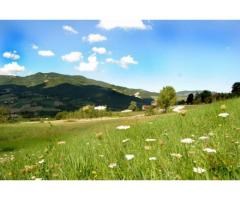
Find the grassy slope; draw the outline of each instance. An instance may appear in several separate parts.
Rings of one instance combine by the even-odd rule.
[[[79,86],[80,85],[94,85],[112,89],[118,92],[122,93],[126,95],[133,95],[137,92],[140,92],[140,96],[144,98],[150,98],[157,95],[157,93],[147,91],[139,89],[134,89],[118,86],[104,82],[86,78],[86,77],[78,75],[73,76],[69,75],[65,75],[56,73],[37,73],[32,75],[24,77],[12,76],[1,76],[0,74],[0,85],[6,85],[10,84],[23,85],[28,87],[32,87],[41,84],[45,83],[48,87],[52,87],[66,83],[73,85]]]
[[[190,109],[185,117],[175,114],[170,114],[152,118],[128,120],[124,119],[102,122],[79,123],[73,122],[52,125],[47,123],[2,125],[0,127],[0,147],[2,151],[0,155],[1,158],[9,158],[11,154],[15,156],[15,160],[11,161],[0,161],[0,179],[29,179],[33,176],[39,177],[45,179],[152,179],[168,179],[172,180],[179,179],[240,179],[240,145],[235,142],[240,142],[240,99],[226,100],[227,111],[231,115],[225,119],[216,116],[221,112],[220,108],[221,102],[209,105],[197,106],[196,108]],[[180,143],[181,138],[192,137],[196,143],[187,145]],[[193,167],[201,167],[207,170],[205,174],[197,174],[192,171]],[[206,147],[217,149],[217,153],[210,155],[201,150]],[[209,134],[211,131],[215,134],[205,141],[200,141],[198,137]],[[116,130],[115,126],[124,125],[131,125],[131,128],[127,130]],[[135,159],[128,161],[124,159],[124,154],[135,154]],[[21,170],[27,165],[34,165],[34,169],[31,169],[28,173]],[[169,153],[180,153],[183,157],[179,159],[171,157]],[[112,162],[117,162],[118,168],[111,169],[107,166]],[[156,142],[148,143],[144,140],[147,138],[157,138]],[[103,134],[103,138],[99,140],[95,135],[101,131]],[[63,140],[67,143],[63,145],[57,145],[58,140]],[[158,158],[156,161],[149,161],[148,158],[153,156]],[[128,138],[131,140],[123,145],[122,140]],[[37,164],[40,159],[46,160],[43,164]],[[151,146],[151,150],[145,150],[143,146]],[[104,157],[99,157],[99,155],[104,155]]]

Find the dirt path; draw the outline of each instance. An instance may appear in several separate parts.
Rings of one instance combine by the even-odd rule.
[[[118,120],[124,120],[128,119],[131,120],[135,119],[148,118],[150,119],[155,117],[159,115],[150,116],[146,116],[143,114],[138,114],[138,115],[122,117],[107,117],[95,118],[79,119],[74,119],[58,120],[54,120],[44,121],[44,123],[50,123],[55,124],[70,123],[90,123],[99,121],[103,121]],[[23,122],[21,123],[34,124],[39,123],[39,121],[34,121],[36,122]]]

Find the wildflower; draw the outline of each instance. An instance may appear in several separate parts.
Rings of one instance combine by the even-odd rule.
[[[121,130],[125,130],[130,128],[130,126],[128,125],[121,125],[117,127],[116,128],[116,129]]]
[[[149,157],[150,162],[151,161],[156,160],[158,159],[155,157]]]
[[[229,113],[228,113],[224,112],[226,113],[221,113],[217,116],[225,118],[229,116]]]
[[[57,144],[60,145],[67,143],[64,141],[58,141]]]
[[[201,174],[202,173],[206,172],[206,170],[200,167],[194,167],[193,170],[193,172]]]
[[[40,180],[44,180],[41,178],[37,178],[33,179],[39,181]]]
[[[214,134],[215,133],[211,132],[207,135],[212,136],[214,136]]]
[[[36,165],[27,165],[23,167],[25,168],[23,169],[21,169],[21,173],[29,173],[35,170],[37,167]]]
[[[147,150],[151,150],[151,146],[144,146],[144,149]]]
[[[187,112],[186,110],[181,110],[180,113],[182,116],[185,116]]]
[[[126,160],[132,160],[135,156],[132,154],[126,154],[125,157]]]
[[[226,105],[224,104],[220,106],[220,109],[224,111],[225,109],[226,111]]]
[[[117,167],[117,163],[111,163],[107,166],[110,168],[114,168]]]
[[[149,142],[153,142],[157,140],[152,138],[148,138],[144,141]]]
[[[181,143],[188,144],[190,144],[194,142],[196,140],[194,140],[190,138],[183,138],[185,139],[181,139]]]
[[[100,132],[96,134],[96,138],[98,139],[102,139],[103,138],[103,134],[104,133]]]
[[[179,159],[183,156],[181,154],[177,153],[171,153],[170,155],[173,157],[179,158]]]
[[[37,163],[42,164],[46,161],[43,159],[41,160]]]
[[[128,138],[123,140],[122,139],[122,143],[125,143],[129,141],[131,139]]]
[[[216,153],[216,150],[214,149],[208,148],[204,148],[203,151],[209,153]]]
[[[206,140],[210,138],[207,136],[202,136],[198,138],[200,139],[198,140]]]
[[[163,140],[159,140],[159,143],[162,147],[165,143]]]

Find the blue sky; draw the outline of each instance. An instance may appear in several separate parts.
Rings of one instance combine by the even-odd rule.
[[[240,79],[240,21],[153,21],[149,20],[119,21],[90,21],[73,21],[0,21],[0,74],[25,76],[38,72],[54,72],[75,75],[82,75],[91,78],[123,86],[134,88],[140,88],[152,91],[159,91],[164,85],[172,85],[177,91],[184,90],[197,90],[208,89],[213,91],[226,92],[230,91],[232,84]]]

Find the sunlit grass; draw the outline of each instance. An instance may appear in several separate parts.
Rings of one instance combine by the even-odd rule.
[[[163,180],[222,179],[240,179],[240,99],[234,99],[224,102],[228,116],[224,118],[217,116],[222,112],[221,108],[222,102],[206,105],[197,106],[187,110],[186,115],[176,114],[169,114],[147,118],[110,120],[81,123],[74,121],[59,123],[25,123],[0,125],[0,179],[38,179],[47,180],[51,179],[72,180],[102,179],[141,180]],[[180,142],[188,137],[193,142]],[[120,126],[131,126],[126,129],[116,129]]]

